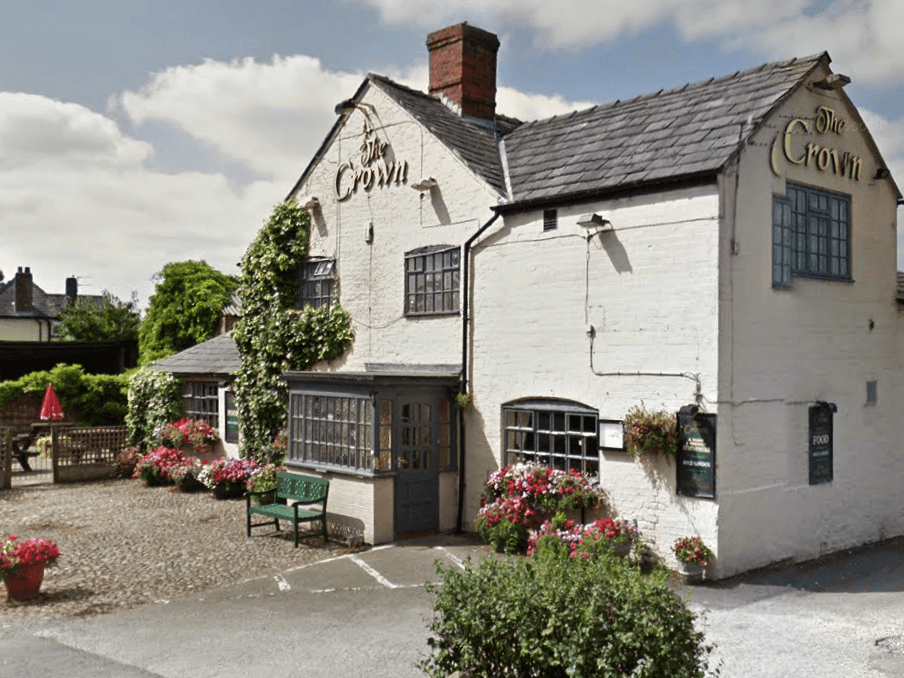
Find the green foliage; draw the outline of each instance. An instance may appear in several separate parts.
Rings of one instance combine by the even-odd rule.
[[[100,306],[90,299],[81,297],[61,311],[59,315],[61,322],[58,328],[60,340],[85,341],[118,341],[137,340],[141,319],[137,309],[137,302],[134,296],[131,302],[122,302],[116,297],[105,292]]]
[[[52,384],[59,398],[61,406],[66,414],[75,417],[79,424],[87,426],[122,425],[126,416],[127,396],[127,379],[122,375],[100,375],[86,374],[80,365],[69,365],[61,363],[48,371],[44,370],[30,373],[17,380],[0,382],[0,407],[28,392],[44,392],[48,384]]]
[[[155,292],[151,297],[146,317],[141,324],[139,335],[140,364],[146,365],[209,339],[214,334],[224,308],[237,288],[237,278],[217,271],[203,261],[188,261],[168,264],[155,277]]]
[[[242,366],[233,384],[239,411],[244,446],[243,454],[263,460],[264,452],[284,428],[287,414],[287,389],[280,381],[281,373],[291,370],[304,370],[320,360],[332,360],[342,355],[354,339],[348,312],[336,304],[329,308],[295,310],[299,267],[307,252],[310,215],[292,200],[278,206],[244,255],[238,292],[242,300],[243,316],[232,332],[242,359]]]
[[[179,419],[182,415],[183,407],[180,382],[171,373],[154,370],[146,367],[133,372],[128,381],[128,410],[125,416],[125,422],[129,429],[130,443],[145,449],[154,436],[157,429],[172,421]]]
[[[664,410],[656,411],[650,411],[641,406],[635,406],[628,411],[624,419],[625,443],[627,452],[634,455],[657,453],[673,456],[677,454],[678,440],[677,418],[674,414]]]
[[[436,564],[443,583],[427,588],[435,595],[430,657],[420,665],[427,674],[439,678],[461,669],[486,678],[521,676],[556,678],[569,676],[619,678],[627,676],[649,678],[700,678],[706,674],[708,647],[703,646],[703,635],[694,630],[694,615],[666,584],[667,572],[661,568],[647,575],[620,558],[573,559],[545,550],[530,558],[483,559],[476,569],[468,562],[465,571]]]

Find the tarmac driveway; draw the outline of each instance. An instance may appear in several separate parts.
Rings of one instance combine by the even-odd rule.
[[[0,619],[0,676],[14,678],[47,674],[77,678],[113,676],[128,678],[190,678],[255,676],[364,677],[368,678],[422,676],[415,664],[427,654],[427,624],[432,614],[432,602],[423,583],[436,580],[435,560],[455,566],[469,556],[487,556],[488,548],[462,537],[444,536],[401,543],[306,566],[269,578],[253,580],[179,599],[79,620],[28,620],[11,624]],[[904,676],[904,540],[898,539],[808,564],[760,573],[692,589],[690,605],[702,614],[701,623],[725,678],[803,677],[808,678],[883,678]]]

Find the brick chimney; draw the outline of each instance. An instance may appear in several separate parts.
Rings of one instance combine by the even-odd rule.
[[[427,40],[429,54],[430,77],[429,94],[444,94],[461,107],[461,115],[493,120],[495,115],[496,74],[497,54],[500,43],[496,35],[469,25],[465,22],[429,34]]]
[[[65,288],[65,296],[67,305],[74,303],[78,296],[78,285],[77,278],[73,276],[66,279]]]
[[[33,310],[33,281],[30,267],[18,267],[15,279],[15,309],[17,313],[22,312],[29,312]]]

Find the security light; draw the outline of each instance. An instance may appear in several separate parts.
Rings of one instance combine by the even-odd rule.
[[[437,181],[432,177],[426,177],[415,183],[411,184],[411,188],[420,192],[425,192],[430,191],[433,187],[437,186]]]
[[[595,228],[599,231],[612,230],[612,223],[597,213],[583,214],[578,220],[578,225],[584,228]]]

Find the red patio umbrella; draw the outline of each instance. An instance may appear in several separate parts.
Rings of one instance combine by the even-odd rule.
[[[44,421],[53,420],[62,420],[65,416],[58,398],[53,388],[52,384],[48,384],[43,401],[40,413],[40,419]]]

